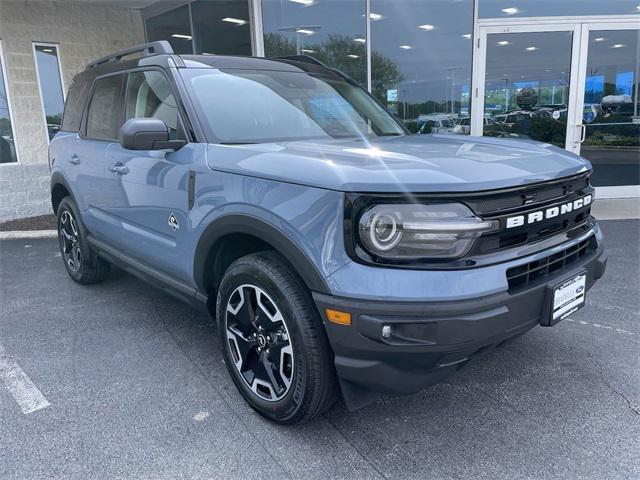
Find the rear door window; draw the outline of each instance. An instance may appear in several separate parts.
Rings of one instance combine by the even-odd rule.
[[[122,95],[125,75],[121,74],[103,78],[96,80],[93,95],[89,105],[87,116],[86,136],[90,138],[101,139],[116,139],[118,130],[121,125],[122,119]]]

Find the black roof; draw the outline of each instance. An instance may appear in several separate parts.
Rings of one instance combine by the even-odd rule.
[[[282,71],[337,74],[337,71],[324,65],[314,58],[301,55],[270,58],[243,56],[211,55],[180,55],[174,54],[168,42],[162,41],[142,45],[124,50],[101,58],[88,64],[86,69],[74,77],[73,84],[81,84],[93,81],[95,77],[141,67],[157,66],[163,68],[216,68],[237,69]],[[137,54],[135,58],[129,58]]]

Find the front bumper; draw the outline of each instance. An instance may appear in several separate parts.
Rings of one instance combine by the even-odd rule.
[[[324,322],[329,339],[335,355],[335,364],[347,405],[352,409],[376,399],[379,394],[409,394],[439,382],[465,365],[539,324],[545,309],[545,300],[549,287],[585,270],[587,291],[605,271],[607,255],[600,243],[596,250],[578,260],[565,269],[542,277],[516,291],[506,291],[477,298],[453,301],[405,302],[348,299],[316,293],[313,296]],[[326,320],[325,308],[334,309],[351,313],[352,322],[350,326],[336,324]],[[382,325],[391,325],[393,333],[389,339],[382,338]]]

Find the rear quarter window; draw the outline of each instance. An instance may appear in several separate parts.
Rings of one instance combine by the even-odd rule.
[[[69,89],[66,100],[64,110],[61,130],[66,131],[79,132],[82,115],[87,98],[88,92],[87,84],[81,84],[79,85],[73,86]]]

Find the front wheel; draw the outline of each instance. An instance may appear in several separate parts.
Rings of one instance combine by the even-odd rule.
[[[262,252],[241,258],[232,264],[223,277],[217,297],[217,314],[219,334],[223,345],[225,362],[235,384],[245,399],[258,413],[278,423],[291,424],[313,418],[330,406],[336,391],[336,383],[332,354],[319,315],[307,288],[287,263],[274,252]]]

